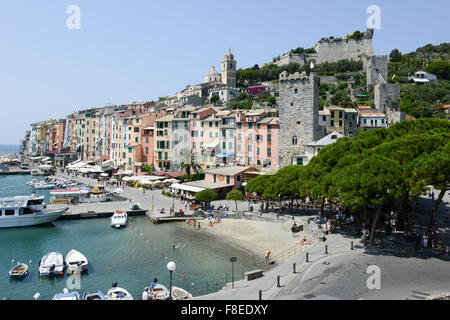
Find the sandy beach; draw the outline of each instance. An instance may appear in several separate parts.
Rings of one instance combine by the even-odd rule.
[[[298,243],[305,235],[309,241],[311,238],[307,232],[300,232],[294,235],[289,231],[282,228],[282,224],[276,223],[251,220],[231,219],[222,219],[220,223],[214,224],[213,227],[208,226],[208,220],[201,221],[201,231],[227,242],[236,247],[250,252],[250,253],[263,258],[266,251],[269,250],[272,256],[276,256],[292,248],[301,247]],[[311,246],[304,246],[305,249]]]

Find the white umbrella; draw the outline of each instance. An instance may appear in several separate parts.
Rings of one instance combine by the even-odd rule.
[[[100,176],[104,177],[108,177],[109,175],[106,173],[101,173]]]
[[[130,177],[123,177],[122,180],[126,182],[130,180]]]

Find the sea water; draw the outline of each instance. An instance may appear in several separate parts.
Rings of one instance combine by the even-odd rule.
[[[237,257],[235,279],[242,279],[242,272],[254,269],[255,257],[247,254],[209,236],[193,230],[191,226],[184,223],[170,223],[155,225],[145,216],[129,217],[130,225],[121,229],[115,229],[111,227],[107,218],[61,221],[56,221],[51,224],[42,226],[7,229],[0,229],[0,298],[19,299],[31,299],[35,293],[40,292],[40,299],[50,299],[57,293],[61,293],[65,287],[79,292],[100,290],[105,294],[114,282],[127,290],[137,299],[141,298],[143,289],[156,277],[160,283],[169,288],[169,273],[167,263],[174,260],[177,268],[173,274],[173,285],[184,288],[196,296],[217,291],[227,282],[231,282],[231,268],[230,257]],[[86,256],[89,262],[88,272],[73,276],[66,274],[62,277],[38,276],[38,263],[45,254],[54,251],[59,252],[65,256],[72,249],[78,250]],[[0,176],[0,197],[31,194],[30,189],[25,183],[35,177],[27,175]],[[8,271],[20,261],[29,265],[29,274],[22,280],[9,280]],[[41,194],[48,195],[49,190],[37,190]]]

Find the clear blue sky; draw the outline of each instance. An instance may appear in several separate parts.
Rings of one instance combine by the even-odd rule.
[[[0,101],[3,123],[0,127],[0,143],[18,143],[30,123],[53,118],[62,118],[74,111],[83,108],[150,100],[175,93],[187,85],[200,83],[212,64],[220,71],[220,63],[229,46],[238,60],[238,68],[262,64],[281,54],[299,46],[310,48],[322,37],[340,37],[357,30],[365,31],[368,15],[365,11],[369,5],[378,5],[381,9],[381,30],[375,30],[374,49],[377,54],[388,53],[396,47],[405,54],[429,43],[438,44],[449,41],[448,14],[450,10],[450,0],[407,1],[325,0],[308,1],[298,0],[267,1],[263,0],[231,0],[225,1],[205,0],[175,1],[121,0],[38,0],[2,0],[0,4]],[[65,24],[69,16],[66,12],[69,5],[78,5],[81,10],[81,30],[68,30]]]

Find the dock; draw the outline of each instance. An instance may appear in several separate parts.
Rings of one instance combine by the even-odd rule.
[[[187,215],[180,217],[175,217],[168,214],[162,214],[151,212],[147,212],[146,214],[154,224],[166,223],[169,222],[182,222],[187,220],[188,219],[198,220],[202,220],[205,218],[201,217],[196,217],[191,215]]]
[[[111,202],[89,203],[82,203],[75,205],[49,204],[46,209],[54,209],[64,207],[69,207],[68,211],[66,212],[60,217],[56,220],[76,220],[80,219],[101,218],[108,218],[112,216],[116,210],[120,210],[126,212],[128,216],[141,216],[146,214],[147,210],[140,208],[136,210],[131,210],[129,206],[129,202],[125,201],[115,201]]]
[[[31,170],[12,169],[11,171],[11,169],[7,171],[0,171],[0,175],[31,175]]]
[[[83,219],[102,218],[107,218],[111,217],[114,213],[115,212],[100,212],[88,211],[90,212],[82,213],[65,213],[58,218],[57,220],[76,220]],[[132,216],[141,216],[146,214],[146,210],[129,210],[131,211],[126,211],[126,212],[129,217]]]

